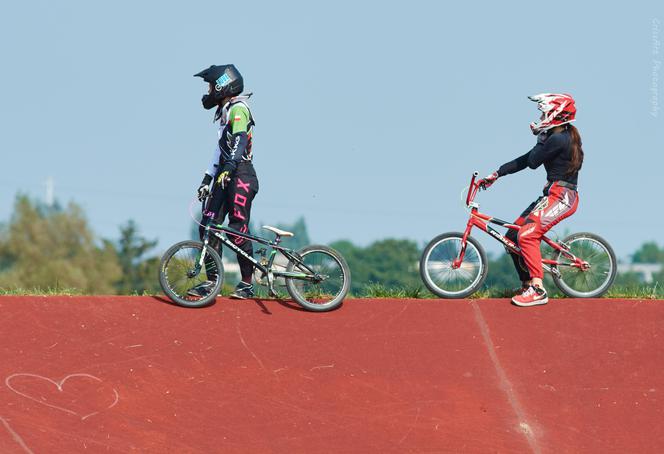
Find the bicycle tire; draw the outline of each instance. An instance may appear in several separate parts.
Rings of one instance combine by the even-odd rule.
[[[335,309],[342,303],[350,288],[351,280],[350,268],[341,254],[330,247],[319,245],[311,245],[301,249],[297,253],[305,265],[315,269],[319,273],[327,270],[328,278],[316,283],[304,279],[286,278],[286,288],[290,296],[304,309],[315,312],[323,312]],[[291,273],[296,269],[301,272],[311,274],[308,270],[290,260],[286,270]]]
[[[421,278],[426,287],[434,294],[444,299],[465,298],[476,292],[482,285],[486,278],[488,270],[488,262],[485,251],[479,242],[472,237],[467,237],[467,245],[462,266],[457,269],[451,267],[452,261],[458,257],[464,233],[456,232],[449,232],[437,236],[428,243],[421,256],[419,269]],[[463,273],[470,275],[471,279],[464,279]],[[469,282],[464,284],[464,280]]]
[[[203,243],[194,241],[182,241],[170,247],[162,256],[159,267],[159,282],[163,291],[169,299],[179,306],[193,308],[206,306],[214,302],[222,287],[224,274],[222,260],[218,253],[211,247],[206,247],[206,254],[210,256],[211,262],[207,262],[201,270],[195,276],[189,276],[192,269],[196,264],[203,248]],[[187,295],[188,290],[208,279],[208,267],[211,273],[217,273],[213,288],[206,296],[199,298]],[[174,271],[170,272],[172,266]]]
[[[588,270],[581,270],[577,268],[555,266],[560,273],[560,277],[554,273],[552,277],[555,284],[566,296],[576,298],[594,298],[599,297],[606,293],[614,282],[617,272],[617,262],[615,254],[609,243],[598,235],[587,232],[580,232],[569,236],[563,240],[564,244],[568,245],[572,254],[585,261],[589,262],[591,266]],[[553,256],[553,260],[560,261],[562,252],[557,250]],[[584,291],[579,288],[581,281],[589,285],[588,289]],[[597,252],[593,255],[588,252],[591,243]],[[583,239],[587,243],[584,248]],[[591,276],[596,276],[600,279],[595,279]]]

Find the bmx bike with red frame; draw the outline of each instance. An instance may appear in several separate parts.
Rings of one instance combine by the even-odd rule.
[[[474,200],[481,187],[476,181],[478,173],[474,171],[466,198],[466,206],[471,212],[465,231],[444,233],[431,240],[424,250],[420,262],[420,275],[427,288],[436,295],[443,298],[465,298],[477,291],[483,284],[488,272],[488,261],[485,251],[477,240],[469,235],[475,226],[490,235],[504,245],[507,251],[522,257],[522,253],[520,247],[488,224],[494,224],[513,230],[518,230],[519,226],[479,212],[479,204]],[[617,263],[614,251],[607,241],[595,234],[585,232],[572,234],[560,242],[543,235],[542,242],[553,249],[551,256],[542,260],[543,269],[551,275],[554,282],[561,292],[569,297],[582,298],[598,297],[607,292],[616,277]],[[521,265],[526,267],[521,259]]]

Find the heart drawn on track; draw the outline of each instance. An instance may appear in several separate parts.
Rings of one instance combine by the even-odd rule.
[[[82,373],[68,375],[58,381],[40,375],[28,373],[14,373],[5,379],[6,386],[15,393],[21,396],[45,406],[59,410],[66,413],[78,416],[83,420],[112,408],[119,402],[120,396],[116,389],[104,384],[102,380],[93,375]]]

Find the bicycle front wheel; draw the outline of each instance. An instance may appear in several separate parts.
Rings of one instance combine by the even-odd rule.
[[[607,241],[597,235],[590,233],[576,233],[564,239],[563,243],[567,245],[573,255],[587,263],[587,267],[582,268],[570,266],[572,262],[560,251],[556,251],[552,259],[560,263],[556,267],[560,275],[553,274],[553,280],[560,290],[567,296],[577,298],[591,298],[598,297],[607,292],[616,277],[617,269],[617,263],[614,251]]]
[[[474,293],[483,283],[487,275],[488,263],[485,252],[480,244],[472,236],[467,238],[466,248],[463,260],[458,268],[453,268],[453,262],[458,258],[461,251],[463,237],[463,233],[454,232],[438,235],[428,244],[423,252],[420,262],[420,275],[426,287],[437,296],[444,298],[464,298]]]
[[[299,261],[290,261],[287,267],[287,272],[302,273],[301,278],[290,277],[286,278],[286,288],[291,297],[304,308],[311,311],[320,312],[332,310],[340,305],[350,289],[351,278],[350,269],[345,260],[337,251],[326,246],[315,245],[306,247],[298,251]]]
[[[174,245],[166,251],[160,262],[159,281],[164,293],[175,303],[184,307],[200,307],[205,306],[213,302],[220,291],[223,283],[223,267],[221,258],[217,252],[208,245],[204,250],[202,242],[190,241],[184,241]]]

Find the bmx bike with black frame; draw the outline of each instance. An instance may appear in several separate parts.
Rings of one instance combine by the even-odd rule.
[[[329,311],[336,308],[342,303],[350,288],[351,278],[350,268],[341,254],[328,246],[318,245],[307,246],[297,251],[281,246],[282,237],[291,237],[295,234],[270,226],[262,227],[276,235],[272,240],[241,232],[216,223],[211,219],[204,224],[203,241],[182,241],[169,248],[161,259],[159,270],[159,282],[166,295],[176,304],[186,307],[201,307],[211,304],[222,289],[224,278],[223,264],[220,255],[209,242],[213,237],[233,252],[240,254],[253,263],[255,269],[254,274],[259,282],[266,285],[270,296],[278,297],[274,287],[276,279],[283,279],[288,293],[294,301],[307,310],[317,312]],[[259,260],[247,254],[230,238],[239,238],[261,244],[265,247],[258,250]],[[210,292],[203,296],[191,296],[189,290],[206,281],[213,281]],[[278,254],[286,260],[286,266],[277,265],[275,259]],[[214,213],[204,212],[202,216],[212,218]]]
[[[478,241],[469,235],[475,226],[490,235],[504,245],[507,251],[522,257],[522,253],[519,246],[490,226],[489,222],[513,230],[519,230],[519,226],[487,215],[479,212],[479,204],[474,200],[481,186],[475,181],[479,173],[474,171],[466,198],[466,206],[470,211],[470,217],[464,232],[451,232],[440,235],[431,240],[424,250],[420,262],[420,275],[427,288],[436,295],[443,298],[464,298],[470,296],[480,288],[487,276],[488,264],[486,253]],[[614,251],[607,241],[595,234],[586,232],[573,234],[560,241],[555,241],[543,235],[542,241],[553,249],[552,258],[542,258],[543,270],[550,273],[555,284],[565,296],[580,298],[589,298],[598,297],[607,292],[616,277],[617,263]]]

